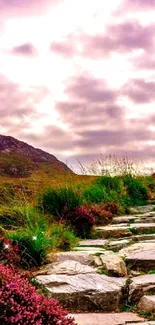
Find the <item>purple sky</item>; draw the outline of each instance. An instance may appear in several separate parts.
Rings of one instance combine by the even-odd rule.
[[[0,0],[0,133],[13,136],[35,146],[52,153],[64,161],[68,160],[70,164],[75,164],[77,158],[83,162],[88,162],[102,154],[106,155],[113,153],[120,155],[126,154],[137,159],[144,159],[148,161],[153,161],[155,156],[155,59],[155,0],[60,0]]]

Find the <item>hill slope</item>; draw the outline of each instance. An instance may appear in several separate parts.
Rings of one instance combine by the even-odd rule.
[[[24,142],[18,140],[10,136],[0,135],[0,175],[3,176],[18,177],[18,178],[30,176],[33,171],[39,169],[43,170],[47,173],[57,173],[55,172],[64,173],[73,173],[64,163],[60,161],[54,156],[40,149],[34,147]]]

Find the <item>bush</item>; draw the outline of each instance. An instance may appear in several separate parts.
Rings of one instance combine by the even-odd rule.
[[[74,233],[65,223],[61,222],[54,224],[50,227],[50,235],[52,239],[53,247],[58,249],[67,251],[73,249],[77,244],[78,240]]]
[[[11,240],[13,244],[17,244],[19,248],[19,253],[21,260],[21,266],[24,268],[28,268],[36,266],[40,266],[44,261],[48,253],[56,248],[59,249],[70,249],[77,244],[77,240],[75,236],[72,231],[67,228],[64,224],[50,224],[48,218],[42,215],[35,209],[30,207],[26,207],[23,211],[23,215],[25,215],[25,225],[22,227],[20,227],[16,230],[9,233],[8,236]]]
[[[101,187],[102,186],[96,184],[95,186],[95,184],[86,189],[85,190],[83,194],[86,202],[99,203],[100,203],[108,198],[108,196],[105,189]]]
[[[2,240],[0,240],[0,262],[4,262],[2,263],[7,264],[19,266],[21,261],[19,255],[18,256],[19,250],[19,249],[17,245],[12,243],[10,240],[5,237],[4,236]]]
[[[96,179],[98,180],[94,181],[101,186],[106,188],[107,191],[113,190],[117,192],[117,193],[121,193],[122,191],[123,182],[122,181],[120,177],[114,176],[116,177],[107,176],[103,176]]]
[[[77,192],[70,187],[71,188],[62,188],[54,189],[50,188],[45,191],[39,200],[39,204],[43,209],[45,213],[49,213],[53,215],[57,221],[61,220],[61,216],[65,206],[67,207],[68,211],[72,211],[76,207],[80,206],[81,202],[81,198],[79,192]]]
[[[74,230],[77,236],[81,237],[82,238],[89,238],[91,234],[93,226],[94,226],[95,222],[95,217],[89,210],[82,206],[78,207],[77,207],[72,211],[68,211],[66,206],[65,210],[64,208],[64,220],[66,220],[66,223],[70,225]]]
[[[66,318],[67,314],[55,299],[45,297],[44,295],[38,295],[36,290],[28,281],[25,274],[20,274],[13,268],[0,264],[0,321],[1,325],[12,325],[10,324],[19,325],[28,325],[32,324],[39,325],[73,325],[75,324],[72,318]]]
[[[104,210],[111,212],[114,216],[115,215],[118,213],[119,209],[118,205],[114,202],[108,202],[108,203],[104,205]]]
[[[139,180],[133,177],[129,176],[128,177],[124,177],[124,179],[123,180],[127,190],[127,194],[129,195],[130,201],[130,205],[141,205],[145,204],[148,199],[149,199],[148,188]]]
[[[106,211],[104,208],[105,205],[97,206],[99,205],[94,205],[90,207],[90,209],[91,213],[95,216],[96,220],[96,224],[99,225],[105,225],[109,224],[112,220],[113,216],[111,212],[110,211]]]

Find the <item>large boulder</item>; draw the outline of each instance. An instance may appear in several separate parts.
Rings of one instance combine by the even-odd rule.
[[[83,312],[109,311],[113,311],[117,310],[120,304],[122,297],[122,290],[126,284],[126,280],[122,279],[112,278],[104,275],[100,275],[95,273],[89,273],[91,274],[63,275],[58,275],[54,274],[48,275],[40,275],[36,277],[36,280],[47,289],[51,297],[55,298],[66,308],[70,311]]]

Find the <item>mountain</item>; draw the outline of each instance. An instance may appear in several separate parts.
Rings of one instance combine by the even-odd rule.
[[[40,169],[47,173],[73,173],[64,163],[58,160],[55,156],[44,151],[27,144],[27,143],[20,141],[10,136],[0,135],[0,175],[3,176],[18,177],[18,178],[30,176],[33,171]]]

